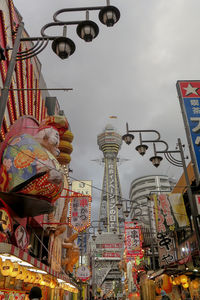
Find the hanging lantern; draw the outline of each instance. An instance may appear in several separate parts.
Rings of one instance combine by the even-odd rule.
[[[36,284],[40,284],[40,282],[42,279],[42,275],[40,273],[36,273],[35,276],[35,282]]]
[[[51,286],[49,287],[53,289],[53,287],[54,289],[56,285],[54,281],[52,279],[49,286]]]
[[[20,266],[16,261],[14,264],[13,262],[13,267],[12,271],[10,275],[12,277],[17,277],[18,273],[19,274],[21,266],[20,268]]]
[[[172,282],[173,285],[176,285],[176,283],[174,279]]]
[[[174,280],[176,284],[176,285],[180,285],[181,284],[180,277],[176,277]]]
[[[181,275],[180,277],[180,281],[182,284],[186,284],[188,279],[186,275]]]
[[[13,267],[13,263],[9,260],[6,260],[2,262],[1,272],[3,276],[10,276],[10,275],[12,272]]]
[[[188,282],[184,283],[186,284],[182,284],[183,288],[188,288],[189,286]]]
[[[34,272],[31,272],[31,278],[29,282],[31,283],[35,283],[36,275]]]
[[[160,295],[162,290],[160,287],[158,287],[157,285],[155,289],[157,294]]]
[[[20,268],[19,272],[16,277],[16,279],[21,280],[23,280],[25,276],[24,271],[25,270],[21,265]]]
[[[26,277],[24,278],[24,282],[29,283],[30,283],[31,277],[32,275],[30,271],[26,271]]]
[[[193,280],[191,283],[191,284],[194,289],[198,289],[199,285],[199,282],[197,280]]]
[[[164,274],[162,276],[163,283],[162,288],[166,293],[170,293],[172,290],[172,283],[170,281],[170,277],[168,275]]]
[[[39,284],[43,286],[44,284],[45,286],[45,282],[43,278],[42,274],[40,274],[40,279]]]

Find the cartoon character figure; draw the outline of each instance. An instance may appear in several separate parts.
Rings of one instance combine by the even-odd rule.
[[[48,200],[50,202],[54,202],[59,196],[63,187],[63,175],[61,167],[56,158],[59,154],[59,150],[58,148],[61,135],[67,130],[68,126],[67,119],[63,116],[51,116],[46,119],[38,126],[32,126],[36,129],[30,135],[30,130],[27,132],[25,125],[17,131],[11,128],[15,133],[12,137],[10,133],[1,148],[0,152],[2,163],[0,171],[0,190],[4,192],[13,192],[32,195],[36,197]],[[20,126],[16,121],[16,126]],[[20,135],[16,133],[20,131]]]

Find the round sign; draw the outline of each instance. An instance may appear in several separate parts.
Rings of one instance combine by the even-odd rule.
[[[29,241],[27,232],[25,228],[23,226],[19,225],[16,229],[14,234],[15,236],[16,243],[18,247],[19,248],[23,250],[25,249],[28,244]]]
[[[86,280],[90,279],[91,275],[91,272],[89,267],[82,265],[80,266],[79,266],[76,272],[76,277],[81,280],[84,281],[88,281]]]

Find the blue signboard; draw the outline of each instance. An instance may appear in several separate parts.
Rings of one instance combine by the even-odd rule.
[[[190,152],[192,160],[195,166],[195,174],[199,182],[200,166],[200,81],[177,81],[177,88],[179,96],[179,99],[182,110],[183,118],[185,125],[187,137],[190,148]]]

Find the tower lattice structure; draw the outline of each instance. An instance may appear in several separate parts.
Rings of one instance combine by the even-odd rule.
[[[121,190],[119,177],[117,165],[118,160],[118,153],[121,147],[122,141],[121,135],[117,133],[112,125],[107,125],[103,133],[99,134],[97,138],[97,142],[99,146],[99,149],[103,152],[104,158],[103,157],[104,169],[103,184],[102,189],[100,209],[99,220],[101,225],[101,229],[105,232],[110,232],[110,233],[114,231],[119,232],[121,226],[118,225],[124,221],[122,209],[117,209],[116,203],[121,203]]]

